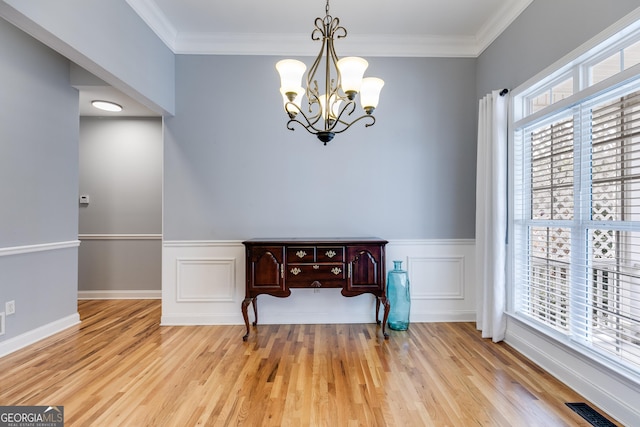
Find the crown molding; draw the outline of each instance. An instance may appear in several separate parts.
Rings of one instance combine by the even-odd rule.
[[[485,23],[476,36],[476,56],[478,56],[506,29],[534,0],[516,0],[518,1],[505,2],[499,12],[495,14],[492,18]]]
[[[127,3],[154,33],[162,40],[165,45],[175,53],[174,47],[178,32],[165,15],[153,0],[126,0]]]
[[[179,33],[153,0],[126,0],[129,5],[166,45],[170,49],[176,54],[262,55],[287,56],[316,56],[317,52],[308,34],[214,33]],[[505,3],[501,9],[480,30],[475,36],[448,37],[425,35],[408,35],[404,36],[380,34],[355,36],[351,35],[346,39],[340,41],[340,51],[342,55],[359,55],[373,57],[477,57],[526,9],[533,0],[514,0]]]
[[[261,34],[235,33],[218,34],[210,33],[183,33],[178,35],[173,53],[181,54],[265,55],[284,56],[317,56],[321,43],[311,41],[309,34]],[[476,57],[475,38],[469,37],[400,36],[386,35],[351,36],[336,42],[336,49],[340,51],[341,56],[355,55],[371,57]]]

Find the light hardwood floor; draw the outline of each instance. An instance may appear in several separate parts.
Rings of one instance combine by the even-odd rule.
[[[160,301],[155,300],[79,301],[82,324],[0,359],[0,405],[64,405],[66,426],[193,426],[197,425],[236,426],[464,426],[591,426],[566,406],[564,402],[586,402],[581,397],[509,347],[482,339],[472,323],[448,323],[412,324],[407,332],[390,331],[390,340],[383,340],[376,324],[328,325],[259,325],[243,343],[244,326],[160,326]]]

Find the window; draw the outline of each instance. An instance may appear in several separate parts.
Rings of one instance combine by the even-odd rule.
[[[564,332],[569,332],[568,302],[570,289],[569,284],[571,245],[571,229],[570,224],[574,217],[573,178],[573,117],[558,120],[550,124],[526,130],[526,149],[528,153],[527,182],[530,195],[530,207],[525,209],[530,210],[530,225],[526,228],[524,238],[528,244],[529,257],[521,266],[526,268],[526,274],[522,273],[528,278],[521,288],[520,310],[547,325]]]
[[[602,49],[579,63],[570,64],[561,74],[575,76],[559,80],[550,77],[546,85],[539,82],[515,96],[513,136],[514,150],[513,178],[512,313],[538,328],[599,360],[621,366],[640,376],[640,44],[637,37],[624,44]],[[517,117],[516,111],[524,111],[523,117]],[[589,73],[578,73],[578,69],[587,69]],[[574,87],[583,89],[574,93]]]
[[[516,166],[517,221],[515,311],[607,356],[640,369],[640,81],[619,94],[606,95],[573,106],[545,121],[533,123],[521,129],[516,147],[521,161]]]
[[[534,113],[569,96],[573,94],[573,78],[569,78],[547,89],[540,94],[531,99],[529,107],[530,112]]]
[[[614,53],[590,67],[591,79],[590,84],[596,84],[620,72],[640,63],[640,41],[615,51]]]

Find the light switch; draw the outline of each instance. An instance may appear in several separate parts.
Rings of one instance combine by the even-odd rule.
[[[81,195],[79,199],[80,204],[84,205],[88,205],[90,203],[89,196],[90,195]]]

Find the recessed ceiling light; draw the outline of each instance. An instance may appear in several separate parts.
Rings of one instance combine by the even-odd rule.
[[[96,108],[107,111],[114,112],[118,112],[122,111],[122,106],[112,102],[100,100],[94,100],[93,102],[92,100],[92,105]]]

